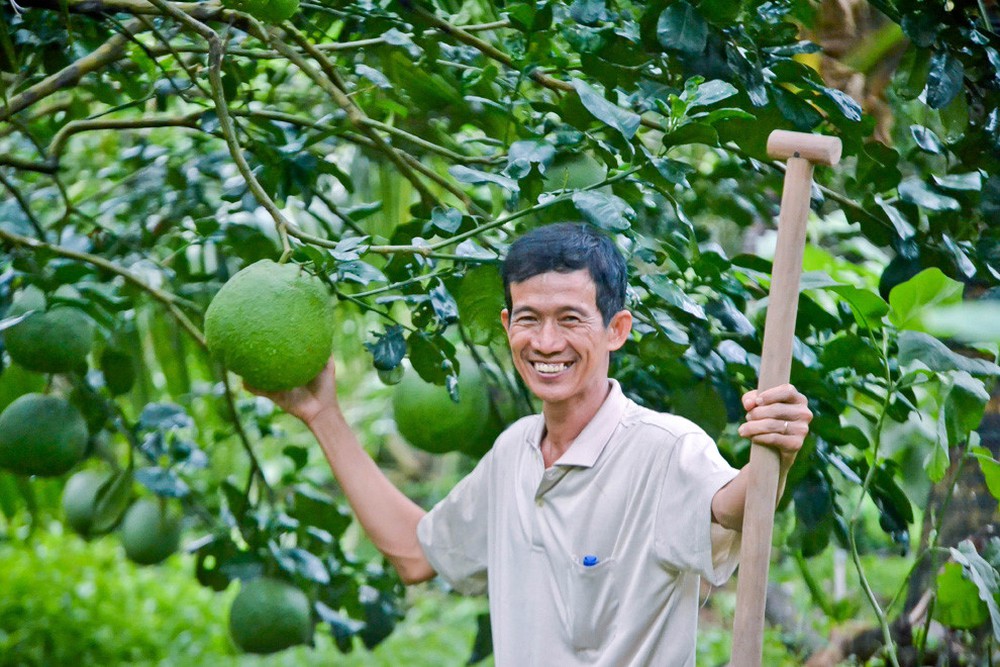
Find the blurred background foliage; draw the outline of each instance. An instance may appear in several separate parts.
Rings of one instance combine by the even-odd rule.
[[[614,374],[635,401],[691,417],[718,438],[724,456],[741,465],[749,448],[735,436],[740,394],[755,385],[783,167],[766,156],[766,137],[776,128],[837,135],[844,143],[844,163],[817,171],[792,376],[816,413],[812,435],[792,472],[778,524],[767,663],[989,664],[1000,637],[996,496],[1000,495],[1000,442],[992,393],[997,374],[1000,181],[1000,13],[994,1],[606,0],[487,2],[480,0],[322,0],[288,4],[151,0],[21,0],[2,5],[0,29],[0,330],[20,324],[8,307],[32,285],[56,307],[82,310],[97,328],[86,366],[44,377],[2,359],[0,407],[31,391],[65,396],[86,416],[89,438],[86,468],[106,475],[95,499],[99,526],[110,530],[136,498],[153,497],[183,513],[184,551],[153,574],[123,564],[106,537],[83,544],[53,528],[64,483],[0,472],[0,522],[7,591],[31,581],[50,595],[4,595],[0,619],[31,618],[38,627],[0,626],[0,654],[12,664],[50,664],[71,647],[97,661],[185,661],[187,655],[230,655],[223,613],[240,580],[274,576],[302,588],[312,604],[318,655],[351,650],[360,664],[455,664],[489,654],[480,603],[454,600],[430,585],[408,595],[361,536],[309,435],[218,367],[205,352],[200,320],[210,299],[233,273],[258,259],[285,257],[325,280],[336,303],[339,392],[368,449],[406,491],[428,507],[471,467],[483,449],[429,456],[400,439],[388,408],[392,392],[375,373],[399,367],[459,396],[458,368],[475,364],[488,388],[497,425],[535,408],[511,370],[496,314],[502,302],[496,266],[512,236],[539,224],[577,218],[612,233],[630,261],[635,334],[614,362]],[[716,665],[727,660],[731,592],[715,591],[703,609],[701,660]],[[86,602],[123,580],[135,614]],[[182,604],[164,581],[168,572],[191,591]],[[309,661],[310,649],[296,649],[275,659]],[[88,631],[118,624],[137,634]]]

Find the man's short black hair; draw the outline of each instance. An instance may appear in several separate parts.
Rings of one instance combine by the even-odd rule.
[[[504,261],[501,269],[508,311],[512,308],[510,285],[547,272],[568,273],[583,269],[587,270],[595,284],[597,306],[601,313],[605,326],[609,324],[613,316],[624,308],[627,282],[627,270],[624,258],[610,237],[590,225],[582,223],[558,223],[537,228],[523,235],[512,244]]]

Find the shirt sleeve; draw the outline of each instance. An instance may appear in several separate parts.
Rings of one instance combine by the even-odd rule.
[[[731,467],[720,454],[715,443],[706,433],[700,431],[679,437],[665,461],[654,528],[654,543],[657,556],[665,566],[698,574],[711,584],[717,586],[723,583],[731,576],[737,565],[741,541],[739,532],[727,529],[712,522],[711,503],[716,492],[735,477],[738,471]]]
[[[474,470],[454,487],[447,496],[434,506],[418,523],[417,537],[431,566],[454,590],[467,595],[485,594],[487,585],[488,523],[489,484],[493,455],[492,449],[480,461]]]

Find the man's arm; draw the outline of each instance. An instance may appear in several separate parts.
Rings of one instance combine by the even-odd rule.
[[[747,421],[739,427],[739,434],[757,444],[774,448],[780,453],[781,461],[777,496],[780,500],[784,488],[787,474],[804,442],[812,416],[805,397],[791,385],[787,384],[759,393],[755,390],[747,393],[742,397],[744,407],[747,412]],[[738,530],[742,528],[747,489],[753,463],[752,460],[727,484],[716,493],[712,501],[712,520],[729,529]]]
[[[346,421],[337,401],[334,363],[332,358],[319,376],[306,386],[284,392],[270,393],[247,388],[272,400],[286,411],[302,420],[314,434],[351,507],[370,539],[395,567],[404,583],[411,584],[429,580],[436,574],[426,558],[417,538],[417,525],[426,512],[403,494],[393,485],[364,450]]]

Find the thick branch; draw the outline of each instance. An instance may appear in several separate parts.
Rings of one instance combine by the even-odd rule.
[[[50,145],[48,161],[56,168],[69,138],[76,134],[89,131],[101,130],[144,129],[162,127],[176,127],[197,128],[202,112],[198,111],[182,116],[146,116],[129,119],[111,119],[79,120],[71,121],[62,127],[55,135]]]
[[[116,34],[94,51],[11,98],[6,104],[0,107],[0,122],[4,121],[38,101],[60,90],[76,85],[84,76],[101,68],[121,58],[125,48],[133,35],[143,29],[142,23],[136,19],[125,24],[125,34]]]
[[[102,257],[85,252],[77,251],[20,235],[0,228],[0,238],[16,246],[28,247],[34,250],[44,250],[60,256],[90,264],[122,277],[127,282],[150,294],[153,298],[164,304],[171,314],[201,347],[207,347],[203,334],[179,308],[180,299],[174,295],[152,286],[130,271]]]

